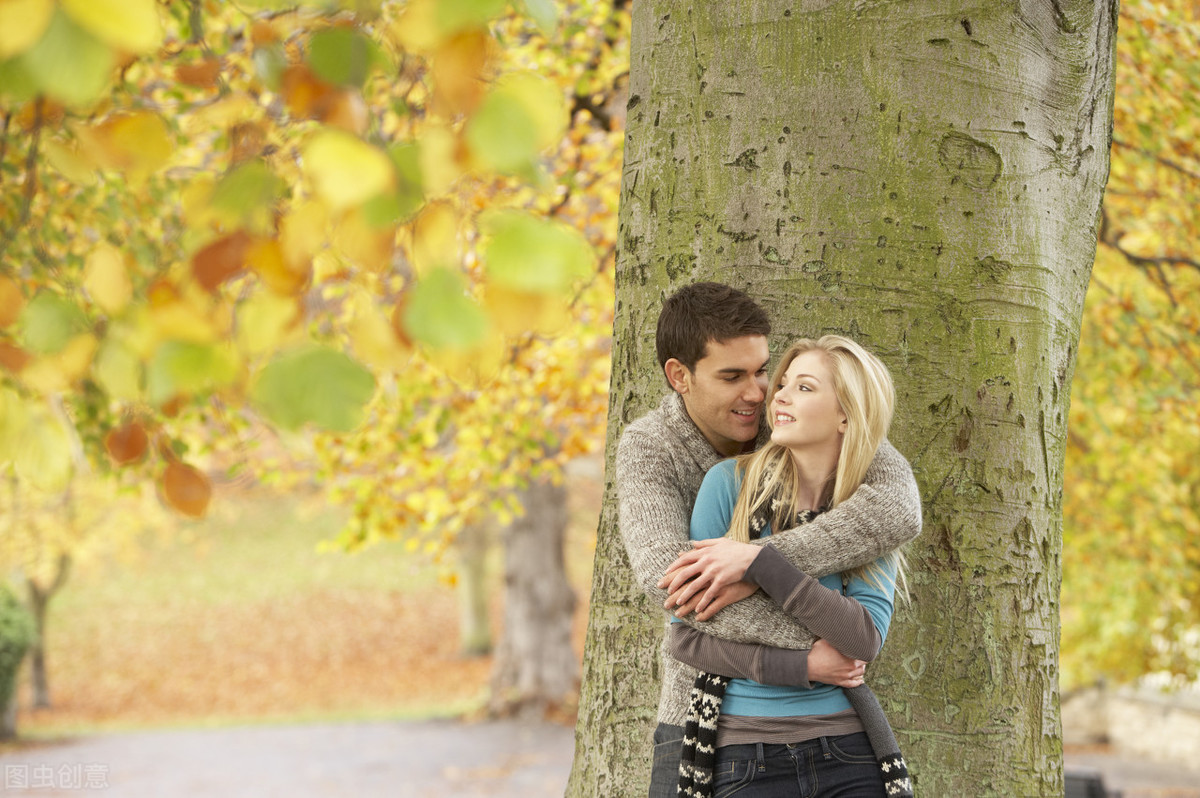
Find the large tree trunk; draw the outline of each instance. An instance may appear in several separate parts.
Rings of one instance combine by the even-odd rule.
[[[503,629],[496,653],[492,678],[492,710],[496,713],[538,718],[570,699],[578,683],[578,662],[571,644],[571,627],[576,598],[566,576],[564,546],[568,520],[566,487],[543,481],[534,483],[521,495],[525,513],[504,531],[505,607]]]
[[[635,3],[621,219],[608,452],[625,424],[651,408],[663,392],[651,335],[663,295],[684,283],[711,278],[742,287],[761,300],[774,321],[773,352],[795,337],[846,332],[883,357],[896,379],[899,402],[891,439],[913,462],[925,503],[925,532],[910,549],[913,604],[897,614],[881,660],[870,671],[923,796],[1063,794],[1057,684],[1060,497],[1070,380],[1108,163],[1116,5],[1110,2],[908,3],[768,0],[691,4],[649,0]],[[644,796],[658,684],[654,667],[663,616],[635,588],[617,532],[611,473],[599,535],[571,795]]]

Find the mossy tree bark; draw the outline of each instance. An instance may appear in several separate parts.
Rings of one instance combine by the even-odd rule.
[[[635,3],[619,253],[608,455],[623,427],[658,402],[664,387],[655,362],[652,333],[662,297],[681,284],[712,278],[748,289],[772,315],[774,352],[796,337],[845,332],[884,357],[896,379],[899,403],[891,439],[912,461],[925,501],[925,532],[911,547],[913,604],[898,613],[881,660],[869,671],[924,795],[1062,795],[1057,676],[1062,471],[1070,381],[1108,167],[1116,3],[1060,0],[987,4],[810,0],[687,4],[648,0]],[[599,534],[571,796],[644,796],[658,687],[655,663],[663,619],[633,584],[618,535],[611,469]]]

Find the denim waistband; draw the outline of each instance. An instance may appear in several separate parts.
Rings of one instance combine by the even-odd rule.
[[[832,756],[829,747],[830,737],[824,736],[795,743],[781,744],[775,743],[739,744],[722,746],[717,749],[716,754],[718,760],[746,760],[761,761],[765,758],[788,755],[789,753],[813,749],[819,749],[823,757],[827,759]]]

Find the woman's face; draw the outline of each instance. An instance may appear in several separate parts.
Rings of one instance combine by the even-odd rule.
[[[790,363],[775,390],[769,409],[772,426],[772,441],[794,450],[833,447],[839,452],[846,419],[834,391],[833,378],[827,355],[819,350],[810,350],[799,355]]]

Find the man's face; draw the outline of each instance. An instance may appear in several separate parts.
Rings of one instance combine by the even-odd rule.
[[[666,363],[667,376],[675,390],[681,394],[689,416],[717,451],[729,457],[741,452],[745,443],[754,440],[757,435],[767,387],[768,342],[765,336],[754,335],[731,339],[723,342],[709,341],[704,355],[691,371],[673,358]]]

